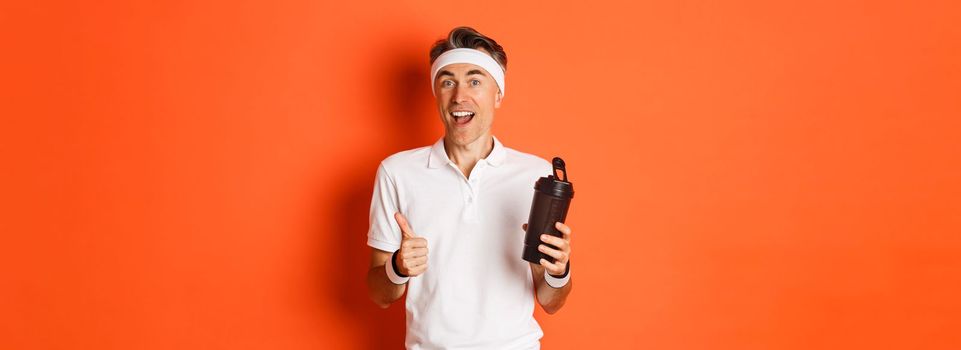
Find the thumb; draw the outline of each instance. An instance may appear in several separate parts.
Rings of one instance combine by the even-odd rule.
[[[410,228],[408,222],[406,218],[402,213],[396,212],[394,216],[396,221],[401,229],[403,238],[412,238],[416,236]]]

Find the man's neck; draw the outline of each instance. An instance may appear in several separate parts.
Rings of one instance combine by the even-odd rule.
[[[448,158],[458,167],[465,177],[469,178],[472,170],[479,160],[487,157],[493,151],[493,137],[490,135],[483,135],[473,142],[465,145],[457,145],[452,142],[449,142],[447,138],[444,139],[445,148]]]

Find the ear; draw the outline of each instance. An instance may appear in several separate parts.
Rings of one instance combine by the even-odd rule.
[[[495,109],[500,107],[503,97],[503,95],[499,90],[495,97]]]

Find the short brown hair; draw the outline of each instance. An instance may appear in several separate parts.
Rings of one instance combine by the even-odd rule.
[[[440,39],[433,44],[430,50],[430,63],[433,64],[436,59],[443,53],[449,50],[459,48],[482,49],[488,52],[493,59],[506,71],[507,59],[506,52],[495,40],[480,33],[471,27],[462,26],[454,28],[450,31],[446,39]]]

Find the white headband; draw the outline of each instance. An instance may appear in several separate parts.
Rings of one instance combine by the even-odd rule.
[[[457,48],[445,52],[438,57],[433,64],[431,70],[431,81],[432,93],[436,96],[434,89],[434,82],[439,71],[444,67],[448,65],[460,63],[467,63],[476,65],[487,71],[493,78],[497,84],[503,97],[505,90],[504,75],[504,71],[498,63],[490,56],[481,51],[467,48]]]

